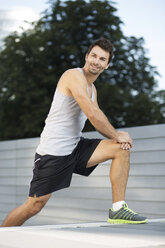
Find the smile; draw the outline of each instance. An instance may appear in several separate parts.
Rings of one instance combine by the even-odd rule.
[[[93,69],[99,70],[101,68],[93,65],[92,65],[91,65]]]

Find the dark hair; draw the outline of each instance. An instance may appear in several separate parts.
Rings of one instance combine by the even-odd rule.
[[[88,55],[94,46],[98,46],[102,48],[104,50],[109,52],[109,58],[108,62],[109,64],[113,56],[113,46],[111,42],[109,42],[111,41],[105,38],[101,38],[92,43],[88,49],[87,53]]]

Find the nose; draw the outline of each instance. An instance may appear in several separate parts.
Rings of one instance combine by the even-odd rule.
[[[94,64],[98,65],[99,63],[99,58],[95,58],[94,63]]]

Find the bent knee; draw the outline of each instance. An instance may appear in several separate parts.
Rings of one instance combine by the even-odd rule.
[[[117,154],[118,158],[119,157],[129,158],[130,154],[130,150],[128,149],[129,150],[125,150],[120,147],[119,148]]]
[[[102,140],[102,142],[100,144],[100,153],[103,153],[105,155],[106,159],[113,159],[117,158],[122,157],[126,158],[130,156],[129,155],[130,151],[128,150],[124,150],[121,148],[121,144],[116,142],[112,140]]]
[[[37,197],[30,199],[28,199],[26,203],[28,214],[32,216],[40,212],[45,205],[47,201],[44,201],[39,198],[35,198]]]
[[[129,157],[130,155],[130,150],[129,149],[127,150],[121,148],[121,144],[119,143],[114,143],[114,158],[119,157]]]
[[[32,204],[28,206],[28,212],[31,216],[35,215],[39,213],[43,207],[43,204],[39,203],[34,203],[36,204]]]

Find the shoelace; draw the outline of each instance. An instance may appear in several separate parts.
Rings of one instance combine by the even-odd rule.
[[[125,204],[127,203],[123,204],[123,208],[130,212],[134,214],[134,215],[137,214],[137,213],[130,209],[129,209],[127,204]]]

